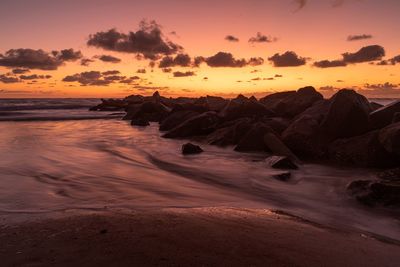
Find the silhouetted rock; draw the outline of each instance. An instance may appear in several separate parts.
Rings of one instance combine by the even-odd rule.
[[[245,117],[254,118],[261,118],[265,116],[270,117],[274,116],[274,113],[262,104],[256,101],[246,101],[242,102],[242,101],[231,100],[219,114],[220,117],[227,121],[230,120],[234,120]]]
[[[200,146],[195,145],[191,143],[187,143],[182,146],[182,154],[186,155],[193,154],[198,154],[203,152],[203,151]]]
[[[396,181],[400,182],[400,168],[395,168],[393,169],[389,169],[381,172],[377,175],[380,179],[388,181]]]
[[[160,131],[168,131],[176,127],[187,120],[194,117],[199,115],[200,113],[195,111],[187,110],[182,110],[180,111],[172,112],[161,122],[160,127],[159,126]]]
[[[284,92],[280,92],[268,95],[260,99],[259,102],[263,104],[268,108],[272,110],[276,110],[278,105],[279,105],[282,101],[290,96],[292,96],[296,95],[296,91],[288,91]]]
[[[350,137],[362,134],[367,131],[369,122],[369,114],[371,110],[368,100],[363,96],[352,90],[342,89],[329,100],[330,102],[329,110],[324,120],[321,125],[323,131],[333,138],[339,138]]]
[[[131,125],[138,126],[148,126],[150,125],[149,121],[145,120],[147,119],[139,118],[135,118],[137,119],[133,119],[131,122]]]
[[[391,153],[395,154],[399,156],[399,160],[400,162],[400,123],[396,123],[388,126],[380,130],[379,135],[379,141],[388,152]]]
[[[380,104],[375,102],[370,102],[370,106],[372,111],[374,111],[384,106]]]
[[[287,129],[291,123],[291,120],[287,118],[275,117],[267,117],[260,119],[260,123],[261,122],[267,125],[272,129],[278,134],[280,135],[283,131]]]
[[[142,103],[137,103],[139,104],[131,104],[126,107],[125,112],[126,110],[126,114],[123,118],[123,120],[132,120],[133,116],[138,112],[141,107]]]
[[[400,112],[400,100],[386,106],[380,108],[370,113],[369,117],[370,123],[370,129],[380,129],[392,123],[395,113]]]
[[[277,180],[282,181],[288,181],[291,177],[291,173],[289,172],[281,172],[283,173],[274,174],[272,177]]]
[[[361,202],[367,205],[371,205],[381,204],[385,206],[400,206],[400,182],[372,181],[354,181],[348,186],[348,190],[350,194],[354,196]]]
[[[264,135],[264,143],[273,154],[280,156],[284,156],[289,158],[292,160],[299,162],[298,158],[295,155],[273,132],[269,132]]]
[[[272,156],[270,157],[269,157],[265,160],[267,164],[268,165],[273,168],[280,169],[298,169],[298,167],[290,158],[283,156]]]
[[[400,112],[396,112],[393,117],[392,123],[395,123],[400,122]]]
[[[209,96],[207,96],[206,99],[208,110],[213,111],[219,112],[220,111],[228,104],[229,100],[225,99],[221,97]]]
[[[153,122],[159,122],[163,120],[169,113],[170,109],[163,104],[162,103],[150,102],[144,102],[144,103],[140,105],[140,106],[134,114],[133,113],[132,119],[136,119],[139,118]]]
[[[178,138],[194,136],[205,135],[209,134],[216,129],[219,122],[219,118],[215,112],[207,112],[191,118],[187,120],[173,129],[167,133],[162,137],[169,138]]]
[[[241,104],[243,104],[251,100],[247,97],[241,94],[239,94],[236,98],[232,99],[235,102]]]
[[[235,148],[235,151],[244,152],[253,152],[270,151],[268,147],[266,145],[264,141],[264,136],[268,133],[272,132],[271,128],[262,123],[257,123],[252,126],[252,127],[242,138],[238,144]]]
[[[226,123],[219,128],[208,136],[207,139],[208,143],[214,145],[222,146],[235,145],[239,143],[239,142],[252,126],[252,120],[248,118],[244,118]]]
[[[140,104],[144,102],[144,97],[140,95],[131,95],[127,97],[123,100],[126,102],[130,105],[131,104]]]
[[[101,99],[102,103],[89,109],[91,111],[118,111],[123,110],[127,107],[127,103],[123,100],[115,99]]]

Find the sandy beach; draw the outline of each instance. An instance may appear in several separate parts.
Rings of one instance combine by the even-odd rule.
[[[2,259],[2,266],[185,266],[398,266],[400,259],[400,246],[391,242],[378,240],[361,233],[350,232],[328,228],[292,217],[265,210],[260,210],[229,208],[194,208],[192,209],[170,209],[138,211],[120,211],[101,213],[83,214],[54,219],[39,220],[12,226],[3,226],[0,231],[0,255]]]

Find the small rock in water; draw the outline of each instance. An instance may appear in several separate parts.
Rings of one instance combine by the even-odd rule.
[[[189,143],[182,145],[182,154],[186,155],[191,154],[198,154],[203,152],[204,151],[200,148],[201,147],[196,145]]]
[[[271,156],[265,160],[268,165],[273,168],[280,169],[298,169],[298,167],[292,160],[287,157],[283,156]]]
[[[284,173],[280,173],[272,176],[274,177],[273,178],[277,179],[275,180],[285,181],[289,180],[291,177],[291,173],[289,172],[282,172]]]
[[[139,118],[137,119],[133,119],[131,123],[131,125],[138,126],[149,126],[150,124],[147,120]]]

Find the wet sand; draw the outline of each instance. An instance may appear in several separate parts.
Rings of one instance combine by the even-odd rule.
[[[200,208],[198,209],[164,209],[160,210],[99,212],[87,214],[70,215],[59,218],[40,220],[0,228],[0,248],[1,266],[400,266],[400,245],[375,239],[364,234],[328,228],[285,215],[264,210],[225,208]]]

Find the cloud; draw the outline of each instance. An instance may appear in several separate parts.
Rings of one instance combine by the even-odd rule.
[[[129,78],[125,78],[119,81],[119,83],[126,84],[133,84],[137,82],[137,81],[141,79],[139,76],[133,76]]]
[[[148,86],[136,85],[132,88],[139,90],[140,91],[147,91],[152,90],[150,91],[160,90],[160,91],[164,90],[168,90],[170,88],[166,86],[162,87],[156,86]]]
[[[383,60],[377,63],[377,65],[385,66],[388,65],[397,65],[395,64],[400,63],[400,55],[396,56],[387,60]]]
[[[306,58],[298,56],[295,52],[291,51],[288,51],[283,54],[279,54],[277,53],[273,56],[267,59],[270,61],[274,64],[275,67],[293,67],[305,65],[307,60]]]
[[[138,54],[148,59],[156,59],[163,55],[169,55],[177,53],[183,49],[181,46],[165,39],[162,33],[161,28],[155,21],[148,22],[146,21],[142,21],[139,26],[139,30],[135,32],[124,33],[118,32],[115,28],[104,32],[98,32],[89,36],[89,39],[86,45],[104,49],[104,50]]]
[[[347,41],[355,41],[369,39],[373,38],[373,36],[368,34],[362,34],[360,35],[350,35],[347,37]]]
[[[91,62],[92,63],[96,61],[88,58],[83,58],[82,60],[81,58],[80,65],[85,66],[89,66]]]
[[[367,46],[362,48],[356,52],[354,53],[346,53],[342,54],[343,58],[343,61],[347,63],[360,63],[372,61],[381,60],[385,55],[385,51],[383,47],[378,45],[370,45],[372,46]]]
[[[103,74],[98,71],[87,71],[89,72],[84,72],[75,74],[73,75],[67,76],[61,81],[66,82],[77,82],[84,86],[90,85],[95,86],[107,86],[112,83],[113,83],[113,80],[110,80],[104,79]]]
[[[332,60],[334,61],[327,60],[324,60],[320,61],[314,62],[313,66],[320,68],[327,68],[338,67],[342,67],[347,66],[347,63],[342,60]]]
[[[16,68],[18,69],[13,69],[12,72],[14,74],[24,74],[30,72],[30,70],[26,68]]]
[[[8,84],[13,83],[17,83],[21,81],[17,78],[17,77],[5,75],[6,74],[2,74],[1,76],[0,74],[0,82]]]
[[[179,54],[175,56],[175,58],[168,56],[163,57],[159,64],[159,68],[168,68],[178,66],[185,67],[189,67],[191,64],[191,58],[189,55],[185,54]]]
[[[102,56],[97,56],[99,59],[100,60],[104,62],[115,63],[120,63],[121,61],[122,60],[118,58],[110,55],[100,55]]]
[[[264,35],[261,33],[259,31],[255,37],[251,37],[248,41],[248,42],[253,44],[256,43],[269,43],[277,41],[277,38],[272,37]]]
[[[239,42],[239,38],[236,37],[232,35],[227,35],[225,38],[226,41],[233,42]]]
[[[112,75],[116,75],[120,74],[120,71],[116,70],[110,70],[108,71],[102,72],[102,75],[107,76]]]
[[[365,84],[363,88],[358,90],[356,90],[360,93],[370,97],[397,97],[400,93],[400,86],[387,82],[386,83],[380,84]]]
[[[39,50],[29,49],[24,49],[11,49],[7,51],[4,55],[0,53],[0,66],[11,68],[25,68],[29,69],[52,70],[56,70],[66,62],[69,61],[75,61],[78,59],[78,55],[81,56],[81,51],[73,51],[72,49],[68,49],[59,51],[54,51],[51,53],[46,52],[40,49]]]
[[[50,75],[41,75],[33,74],[31,75],[21,75],[18,77],[22,80],[30,80],[45,79],[49,79],[53,77]]]
[[[282,78],[283,76],[284,75],[277,74],[276,73],[274,77],[277,78]]]
[[[252,57],[254,58],[250,58],[247,63],[248,63],[248,65],[252,66],[256,66],[263,65],[264,63],[264,59],[260,57]]]
[[[221,52],[220,52],[215,55],[207,58],[206,57],[205,61],[209,67],[243,67],[247,65],[247,63],[245,59],[235,59],[231,53]]]
[[[307,0],[294,0],[293,2],[298,5],[298,7],[296,11],[300,10],[306,6],[307,2]]]
[[[161,70],[165,73],[171,73],[172,72],[172,68],[164,68]]]
[[[197,75],[195,73],[191,71],[184,72],[176,71],[178,72],[174,72],[173,75],[175,77],[186,77],[193,76]]]
[[[144,74],[146,73],[146,69],[139,69],[138,68],[137,73]]]

